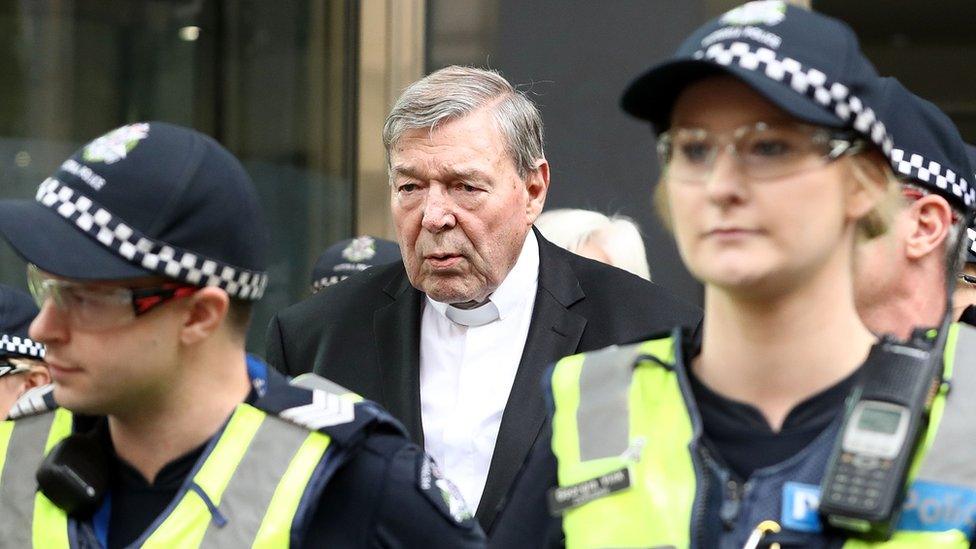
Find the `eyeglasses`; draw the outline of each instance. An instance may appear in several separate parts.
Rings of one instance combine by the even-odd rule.
[[[34,265],[28,265],[28,284],[30,291],[39,307],[43,307],[46,301],[50,298],[56,307],[67,315],[73,326],[96,330],[117,327],[127,324],[139,316],[171,300],[191,295],[200,288],[196,286],[178,283],[165,283],[159,286],[140,288],[106,287],[80,283],[47,277]]]
[[[657,151],[668,180],[695,183],[705,182],[711,175],[720,152],[726,149],[737,162],[738,167],[747,178],[755,180],[769,180],[798,173],[824,165],[846,154],[853,154],[862,150],[864,142],[850,133],[800,123],[770,124],[760,122],[753,125],[742,126],[730,132],[715,133],[699,128],[676,127],[661,134],[658,142]]]

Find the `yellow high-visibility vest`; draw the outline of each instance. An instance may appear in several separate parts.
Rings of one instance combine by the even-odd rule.
[[[216,440],[206,451],[203,461],[168,513],[151,532],[145,534],[140,546],[150,548],[204,547],[209,548],[284,548],[289,547],[293,522],[305,489],[330,444],[329,436],[300,426],[243,403],[238,405]],[[33,472],[53,446],[71,433],[72,414],[59,407],[53,411],[12,421],[0,422],[0,538],[2,547],[70,548],[67,515],[37,490]]]
[[[679,338],[672,336],[623,347],[614,347],[561,359],[552,373],[551,386],[555,407],[552,423],[552,448],[556,458],[559,488],[552,494],[566,507],[561,517],[567,548],[689,547],[692,539],[693,508],[697,487],[695,466],[690,447],[694,436],[687,391],[683,390],[674,366]],[[967,325],[952,325],[945,349],[944,383],[933,404],[928,429],[910,473],[911,481],[929,481],[976,490],[976,425],[970,409],[976,394],[976,365],[970,365],[976,355],[976,331]],[[852,538],[846,541],[845,548],[969,547],[968,532],[955,528],[940,530],[898,529],[888,542],[870,542]],[[952,398],[946,398],[951,381]],[[961,357],[968,357],[964,369]]]

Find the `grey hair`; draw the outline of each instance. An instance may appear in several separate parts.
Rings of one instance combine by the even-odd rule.
[[[959,218],[953,221],[949,229],[945,243],[946,247],[946,264],[947,272],[955,276],[962,272],[967,258],[968,250],[968,246],[964,245],[960,246],[960,240],[968,238],[966,234],[965,214],[959,214]]]
[[[384,124],[382,136],[386,152],[388,172],[390,168],[391,150],[406,131],[427,127],[432,131],[439,123],[459,119],[484,107],[491,106],[494,121],[505,140],[507,148],[519,175],[523,179],[536,168],[536,162],[543,157],[543,123],[538,109],[521,91],[517,90],[497,71],[455,65],[441,69],[408,86],[396,101]]]

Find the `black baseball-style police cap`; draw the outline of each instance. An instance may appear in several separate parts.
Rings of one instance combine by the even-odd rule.
[[[0,284],[0,358],[21,357],[25,358],[40,359],[44,358],[44,346],[30,339],[28,335],[29,326],[38,313],[38,309],[32,297],[26,293],[6,285]],[[11,371],[7,366],[0,364],[0,377]]]
[[[893,143],[888,155],[894,173],[908,182],[944,197],[957,210],[965,216],[971,216],[976,200],[976,189],[972,186],[974,169],[967,147],[955,125],[949,117],[935,105],[911,92],[895,78],[886,77],[878,80],[878,84],[865,94],[864,99],[873,106],[878,117],[883,123]]]
[[[400,261],[401,257],[399,246],[396,242],[364,235],[353,238],[342,240],[328,247],[319,257],[313,269],[311,282],[313,291],[317,291],[373,266]]]
[[[248,300],[260,299],[266,286],[267,231],[253,184],[237,159],[211,138],[193,130],[161,122],[143,122],[120,127],[88,143],[67,159],[53,175],[40,184],[35,200],[0,200],[0,232],[25,260],[52,274],[74,279],[113,280],[160,275],[198,286],[212,285],[223,288],[233,297]]]
[[[622,97],[622,108],[633,116],[650,121],[658,133],[667,129],[675,100],[688,85],[708,75],[727,74],[739,79],[771,102],[798,119],[815,125],[840,128],[855,127],[867,135],[873,131],[874,118],[857,96],[877,78],[876,70],[861,52],[856,36],[847,25],[835,19],[776,0],[752,1],[729,11],[701,27],[683,42],[671,58],[655,66],[631,83]]]

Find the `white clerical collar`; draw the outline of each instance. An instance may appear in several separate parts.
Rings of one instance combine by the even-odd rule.
[[[529,229],[517,261],[501,284],[489,297],[489,301],[481,306],[473,309],[462,309],[434,300],[427,296],[427,302],[441,314],[457,323],[468,326],[478,326],[486,324],[498,318],[504,319],[518,309],[521,304],[534,299],[540,261],[538,241],[532,229]]]

